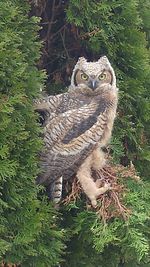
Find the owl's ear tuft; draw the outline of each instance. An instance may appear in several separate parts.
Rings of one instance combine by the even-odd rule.
[[[104,56],[100,57],[100,59],[98,61],[98,62],[108,64],[109,62],[108,58],[106,57],[108,56]]]
[[[78,62],[76,63],[80,63],[87,62],[87,60],[83,57],[79,57]]]

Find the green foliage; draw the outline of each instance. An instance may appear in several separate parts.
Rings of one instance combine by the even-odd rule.
[[[86,55],[93,59],[97,58],[102,54],[107,55],[113,65],[117,75],[117,79],[119,90],[119,101],[118,116],[116,120],[110,148],[112,152],[114,162],[120,162],[126,165],[132,160],[143,178],[148,178],[150,171],[149,156],[150,158],[149,141],[150,110],[149,99],[150,72],[149,59],[149,30],[150,32],[149,16],[150,10],[149,1],[145,0],[141,1],[133,0],[127,1],[123,0],[117,1],[104,0],[100,1],[76,0],[70,0],[66,11],[67,15],[67,21],[72,25],[77,28],[78,36],[81,42],[82,50],[86,51]],[[138,183],[129,179],[125,183],[129,191],[124,196],[124,203],[132,211],[127,222],[120,218],[113,218],[105,224],[100,220],[94,212],[86,211],[82,202],[70,206],[71,210],[69,216],[65,222],[70,232],[70,241],[68,244],[69,251],[66,262],[63,266],[66,267],[72,266],[73,267],[83,266],[90,267],[101,267],[105,266],[118,267],[127,267],[150,266],[149,255],[149,227],[150,223],[149,219],[150,209],[149,211],[150,200],[149,196],[150,190],[149,182]],[[66,216],[66,211],[62,211],[65,218]]]
[[[138,162],[137,166],[143,175],[143,172],[150,172],[147,161],[147,169],[142,168],[143,160],[146,162],[150,155],[147,142],[149,138],[149,126],[150,110],[149,99],[150,95],[148,90],[150,83],[149,51],[147,49],[147,44],[144,30],[149,34],[150,26],[148,15],[150,10],[149,2],[145,0],[141,1],[129,0],[131,1],[112,1],[108,0],[98,1],[83,1],[71,0],[67,12],[67,18],[69,22],[74,24],[79,27],[83,37],[87,32],[90,33],[95,29],[95,33],[90,35],[88,39],[83,40],[83,46],[87,47],[90,53],[97,57],[98,55],[103,54],[107,55],[110,60],[113,64],[117,74],[118,85],[120,94],[119,101],[119,115],[116,122],[116,127],[114,130],[114,134],[119,141],[125,143],[125,153],[130,160],[135,161],[138,157]],[[147,151],[145,156],[144,150]]]
[[[42,143],[39,137],[39,129],[36,122],[36,116],[33,110],[33,98],[37,97],[45,75],[43,72],[37,70],[35,65],[40,55],[40,44],[37,38],[37,32],[39,28],[37,25],[38,19],[34,17],[28,18],[29,6],[25,1],[2,1],[0,3],[0,98],[0,198],[0,261],[15,263],[21,263],[22,266],[54,266],[58,263],[63,247],[62,241],[63,231],[56,226],[57,214],[53,207],[47,204],[47,199],[38,200],[37,195],[39,190],[35,185],[35,178],[38,172],[37,155]]]
[[[118,0],[107,0],[97,1],[84,0],[56,1],[37,1],[38,7],[34,7],[31,13],[27,2],[19,0],[11,1],[1,0],[0,6],[0,142],[0,259],[6,262],[19,263],[23,266],[50,267],[59,265],[61,255],[64,247],[62,240],[64,232],[68,240],[66,253],[62,267],[150,267],[149,257],[150,195],[150,186],[148,180],[150,169],[150,152],[149,148],[150,132],[150,107],[149,96],[150,77],[149,58],[150,26],[149,11],[150,6],[148,0]],[[39,137],[39,131],[32,105],[33,98],[37,97],[45,75],[35,67],[40,55],[39,51],[40,46],[37,36],[39,19],[27,15],[34,13],[41,14],[43,30],[39,33],[44,41],[42,58],[39,65],[46,69],[49,75],[47,90],[50,95],[66,91],[65,87],[70,81],[68,77],[71,73],[72,67],[79,56],[84,56],[91,60],[96,59],[103,54],[107,55],[114,67],[116,73],[119,90],[119,103],[118,114],[113,132],[113,136],[110,147],[114,162],[126,165],[132,160],[145,182],[138,183],[132,179],[120,180],[128,188],[123,197],[124,204],[131,210],[131,214],[126,222],[123,218],[114,218],[104,223],[94,211],[86,210],[85,201],[81,200],[71,204],[67,207],[61,206],[62,218],[47,201],[43,196],[42,189],[35,186],[35,178],[38,172],[37,154],[41,147],[41,141]],[[40,199],[36,198],[39,193]]]
[[[112,218],[109,222],[103,223],[96,213],[91,211],[86,211],[83,203],[78,204],[78,208],[72,207],[69,213],[69,218],[66,219],[65,224],[69,229],[70,235],[70,243],[68,243],[69,251],[66,262],[63,266],[66,267],[73,266],[71,267],[85,266],[92,267],[97,266],[101,267],[106,266],[117,267],[122,260],[126,267],[133,266],[141,266],[149,260],[149,227],[150,221],[149,217],[150,211],[149,205],[150,199],[150,187],[149,183],[138,183],[130,179],[120,182],[125,184],[129,191],[124,196],[124,203],[130,208],[131,214],[126,222],[123,218]],[[143,265],[148,267],[150,265]]]

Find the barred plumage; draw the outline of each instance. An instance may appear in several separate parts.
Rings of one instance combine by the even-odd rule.
[[[58,182],[60,191],[60,177],[66,177],[68,178],[74,174],[76,174],[82,186],[84,191],[90,199],[94,207],[97,203],[96,198],[110,188],[107,184],[102,188],[98,188],[91,176],[91,168],[101,168],[104,161],[103,154],[101,148],[107,144],[110,138],[116,111],[118,97],[117,95],[116,80],[114,72],[107,58],[103,57],[96,62],[88,62],[83,58],[79,59],[74,69],[71,81],[71,85],[66,93],[54,96],[51,96],[35,101],[35,109],[39,111],[44,111],[48,114],[47,117],[44,128],[44,138],[45,146],[40,156],[41,168],[41,173],[37,179],[38,183],[46,185],[51,188],[51,194],[52,198],[55,198],[54,193],[58,188],[56,180]]]

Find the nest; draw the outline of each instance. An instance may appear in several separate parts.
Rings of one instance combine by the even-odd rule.
[[[94,171],[92,172],[92,176],[94,180],[98,185],[100,187],[104,186],[105,183],[109,183],[111,186],[111,190],[110,190],[103,194],[99,196],[98,200],[98,204],[96,208],[93,208],[90,203],[88,199],[86,201],[86,205],[88,210],[95,210],[98,216],[105,222],[115,217],[123,217],[124,220],[127,220],[131,212],[131,210],[126,207],[123,203],[123,198],[125,194],[126,194],[128,190],[124,185],[124,184],[120,182],[120,177],[122,178],[126,178],[130,177],[139,182],[140,178],[136,173],[136,171],[132,163],[131,166],[127,168],[121,165],[108,165],[104,168],[99,171]],[[67,196],[63,199],[62,204],[67,205],[73,202],[75,203],[76,201],[82,197],[83,191],[79,182],[76,177],[73,177],[72,183],[68,182],[66,183],[65,188],[65,192],[67,192]]]

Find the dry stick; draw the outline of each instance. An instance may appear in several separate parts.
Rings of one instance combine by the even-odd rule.
[[[72,184],[71,192],[70,195],[69,195],[60,203],[64,203],[66,205],[70,203],[71,201],[75,201],[78,196],[79,196],[79,192],[81,191],[81,187],[78,181],[74,180]]]
[[[48,26],[47,34],[46,35],[42,40],[42,42],[48,41],[46,42],[48,42],[48,46],[49,46],[49,42],[51,38],[50,39],[50,34],[52,27],[55,15],[55,11],[54,13],[55,9],[55,6],[56,0],[53,0],[51,18],[49,22],[47,22]]]
[[[55,36],[59,34],[62,30],[66,28],[67,23],[63,25],[58,31],[51,35],[50,40],[52,40],[53,38],[53,41]]]
[[[112,178],[116,180],[117,179],[116,176],[112,175],[111,173],[107,171],[103,168],[102,171],[103,172]]]
[[[49,47],[49,42],[54,39],[54,38],[58,33],[62,31],[62,29],[66,29],[65,28],[67,24],[67,23],[64,25],[56,32],[50,36],[51,31],[52,27],[52,25],[56,23],[56,21],[54,21],[55,13],[55,9],[58,9],[61,5],[61,0],[59,1],[58,5],[54,5],[56,4],[56,0],[53,0],[52,10],[52,14],[51,19],[49,23],[47,34],[48,44]]]
[[[127,212],[129,215],[129,210],[120,202],[118,194],[120,192],[114,192],[116,191],[112,190],[110,193],[115,203],[119,209],[119,210],[125,220],[128,216],[127,215]],[[120,190],[118,189],[122,190],[124,186],[123,185],[119,187],[118,185],[117,187],[117,181],[116,183],[117,177],[113,175],[108,171],[106,169],[102,169],[102,172],[106,175],[110,177],[112,179],[113,177],[113,179],[116,184],[116,188],[113,189],[117,190],[117,189]],[[105,196],[103,199],[102,206],[103,204],[103,208],[100,209],[100,211],[102,214],[103,220],[104,218],[104,216],[103,211],[104,207],[103,202],[104,204]],[[108,207],[111,203],[111,201],[107,207],[104,208],[107,208],[108,208]]]
[[[105,207],[105,199],[103,196],[101,203],[102,203],[101,208],[95,213],[100,214],[101,218],[102,216],[102,220],[105,224],[106,220],[106,215],[107,213]]]
[[[67,49],[65,45],[65,29],[64,27],[63,36],[61,32],[60,33],[63,45],[65,51],[68,59],[70,59],[70,57],[68,53]]]
[[[79,36],[81,39],[85,39],[89,37],[93,37],[92,36],[97,34],[97,33],[101,32],[101,29],[97,28],[92,31],[90,32],[87,32]]]
[[[49,37],[51,30],[54,18],[55,14],[54,9],[55,11],[55,6],[56,0],[53,0],[52,9],[52,14],[50,22],[48,27],[47,36]]]
[[[115,202],[119,208],[120,212],[124,219],[125,221],[128,217],[130,212],[129,209],[128,209],[122,204],[121,204],[117,195],[115,192],[111,192],[111,194]]]

